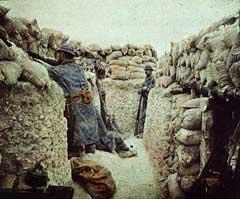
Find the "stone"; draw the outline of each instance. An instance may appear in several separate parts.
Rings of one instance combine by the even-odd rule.
[[[179,185],[179,183],[177,179],[177,173],[173,173],[175,174],[170,174],[168,177],[168,181],[167,181],[169,193],[169,195],[171,199],[185,199],[186,197],[184,193],[181,189]]]
[[[201,115],[201,110],[199,109],[188,109],[190,110],[186,110],[183,116],[184,118],[183,117],[182,127],[189,130],[201,130],[201,120],[202,122]]]
[[[180,142],[180,143],[188,146],[195,145],[199,145],[200,143],[201,135],[201,131],[194,131],[181,128],[177,133],[175,136],[176,140]]]

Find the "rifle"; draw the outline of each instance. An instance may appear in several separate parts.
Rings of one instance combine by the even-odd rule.
[[[135,136],[139,134],[138,129],[139,125],[139,121],[140,117],[139,119],[140,115],[142,100],[142,93],[141,93],[139,101],[138,109],[137,114],[136,121],[135,130],[134,134]]]

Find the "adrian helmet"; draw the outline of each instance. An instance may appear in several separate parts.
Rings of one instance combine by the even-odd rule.
[[[144,69],[145,70],[153,70],[152,66],[150,65],[146,65]]]
[[[57,51],[61,52],[65,52],[70,54],[74,56],[76,56],[76,54],[72,45],[70,44],[65,44],[61,46],[62,47],[57,48]]]

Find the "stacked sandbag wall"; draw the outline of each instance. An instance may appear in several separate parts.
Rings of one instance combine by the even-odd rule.
[[[184,86],[189,85],[194,82],[202,89],[213,90],[220,94],[226,90],[232,85],[238,88],[239,84],[239,75],[235,72],[238,65],[231,66],[231,63],[227,63],[230,55],[236,53],[239,46],[239,16],[233,16],[222,20],[203,30],[197,34],[185,39],[178,43],[171,43],[171,49],[169,53],[165,53],[159,60],[159,68],[157,71],[159,75],[158,82],[162,87],[166,87],[170,84],[175,81]],[[229,76],[230,81],[225,81],[226,77],[224,76]],[[229,60],[232,62],[235,60]]]
[[[33,167],[40,161],[48,173],[49,179],[49,184],[54,185],[65,185],[71,182],[71,173],[70,164],[68,160],[67,147],[67,122],[63,115],[65,104],[63,92],[56,82],[50,80],[46,68],[41,64],[31,60],[27,54],[21,49],[12,44],[12,47],[7,47],[1,39],[0,42],[1,48],[0,53],[0,130],[1,134],[0,141],[0,153],[2,158],[0,168],[1,175],[0,180],[1,187],[5,187],[12,188],[16,175],[20,173],[22,177],[27,170]],[[11,60],[2,57],[6,52],[10,52]],[[19,188],[27,188],[21,179]]]

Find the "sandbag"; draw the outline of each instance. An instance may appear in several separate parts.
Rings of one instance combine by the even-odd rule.
[[[66,43],[69,37],[69,36],[66,35],[60,31],[55,30],[47,28],[45,28],[41,29],[41,30],[44,40],[46,40],[47,44],[47,47],[57,50],[56,49],[61,46],[65,43]]]
[[[198,163],[196,163],[190,166],[186,167],[185,167],[181,164],[179,164],[178,172],[180,176],[187,176],[194,175],[198,175],[200,170],[200,164]]]
[[[236,87],[240,88],[240,61],[233,63],[230,68],[229,71],[229,75],[233,83]]]
[[[31,62],[27,62],[24,66],[23,74],[22,74],[24,78],[25,78],[30,82],[36,86],[41,88],[47,85],[50,80],[48,73],[44,66],[37,62],[33,61]]]
[[[128,80],[130,77],[130,73],[128,71],[124,71],[114,70],[113,72],[112,70],[111,78],[115,80]]]
[[[136,56],[143,57],[144,51],[142,50],[136,50]]]
[[[90,52],[91,51],[97,52],[102,50],[102,48],[97,44],[91,44],[87,46],[87,48]]]
[[[145,74],[144,73],[144,69],[140,67],[132,66],[128,66],[127,68],[127,72],[128,71],[131,73],[137,72]]]
[[[209,61],[209,54],[207,50],[203,50],[200,56],[198,64],[195,66],[195,70],[200,70],[206,68],[207,65]]]
[[[150,57],[150,61],[157,65],[157,59],[154,57]]]
[[[110,55],[113,51],[111,47],[106,48],[104,49],[104,53],[107,55]]]
[[[0,64],[0,69],[1,73],[4,77],[5,78],[1,77],[1,79],[3,79],[5,84],[9,85],[13,85],[16,84],[18,79],[21,75],[23,70],[21,66],[18,64],[12,61],[1,61]]]
[[[197,179],[197,177],[195,176],[183,176],[180,181],[180,185],[181,189],[185,192],[189,192],[192,187],[194,184],[194,183]]]
[[[181,128],[177,133],[175,136],[176,140],[185,145],[191,146],[192,145],[198,145],[200,144],[201,136],[201,131],[194,131]]]
[[[130,79],[141,79],[145,78],[145,74],[141,72],[133,72],[131,73],[130,74]]]
[[[6,8],[2,6],[0,6],[0,18],[5,17],[7,13],[8,13],[10,9]]]
[[[124,67],[128,66],[128,61],[124,60],[112,60],[112,62],[111,60],[109,64],[112,65],[113,65],[126,66]]]
[[[132,61],[138,64],[142,64],[142,58],[138,56],[133,56],[135,57],[132,57],[131,61]]]
[[[200,97],[202,98],[197,98],[189,100],[181,105],[181,108],[189,109],[196,108],[201,108],[201,106],[207,106],[209,102],[209,98],[205,97]]]
[[[107,199],[113,196],[116,190],[116,184],[114,180],[110,171],[101,165],[100,165],[96,162],[88,160],[81,160],[81,158],[80,158],[75,157],[70,160],[71,164],[73,180],[83,185],[86,190],[91,196],[92,198],[99,199]]]
[[[181,165],[185,167],[188,167],[192,165],[197,162],[199,162],[200,156],[199,146],[198,145],[194,146],[189,146],[179,145],[176,150],[176,152],[178,159],[179,165]]]
[[[142,58],[143,62],[149,62],[150,61],[150,57],[146,55],[145,54]]]
[[[149,57],[152,57],[152,53],[151,49],[147,48],[146,48],[144,52],[145,55]]]
[[[133,56],[137,55],[136,54],[135,49],[130,49],[132,48],[128,49],[128,55]]]
[[[225,30],[223,34],[224,40],[225,45],[229,48],[231,48],[233,46],[237,39],[239,32],[239,27],[229,27],[229,28]]]
[[[128,51],[128,45],[126,45],[122,47],[121,50],[121,51],[123,55],[127,55]]]
[[[129,66],[140,67],[138,66],[140,65],[135,62],[129,60],[128,63]]]
[[[115,71],[116,70],[121,71],[125,71],[128,69],[124,66],[116,65],[111,65],[109,68],[111,72]]]
[[[168,178],[167,182],[168,186],[169,195],[171,199],[185,199],[185,195],[183,191],[181,189],[179,185],[177,177],[177,173],[173,173],[175,174],[170,174],[168,177]]]
[[[122,49],[120,45],[111,45],[111,47],[113,50],[114,51],[120,51]]]
[[[161,77],[157,79],[158,88],[159,87],[163,88],[161,87],[166,88],[167,88],[173,81],[171,77],[169,76],[161,76]]]
[[[15,58],[15,54],[13,50],[7,46],[3,40],[1,38],[0,40],[0,60],[6,60],[13,61]]]
[[[122,55],[121,51],[114,51],[114,52],[107,56],[106,58],[106,62],[109,63],[109,62],[122,56]]]
[[[201,116],[201,110],[199,109],[188,109],[190,110],[186,110],[183,115],[184,118],[182,123],[182,127],[189,130],[201,130],[201,121],[202,123]]]

